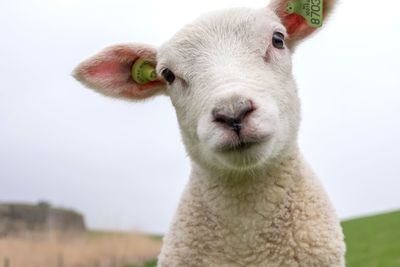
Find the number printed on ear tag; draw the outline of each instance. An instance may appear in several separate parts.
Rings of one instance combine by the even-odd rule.
[[[296,1],[289,1],[286,7],[286,11],[290,14],[296,13],[304,17],[309,25],[316,28],[322,26],[323,22],[323,0],[300,0]]]

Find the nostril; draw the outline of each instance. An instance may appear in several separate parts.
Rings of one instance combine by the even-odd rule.
[[[238,119],[239,117],[241,121],[242,120],[252,112],[255,110],[253,106],[254,105],[248,105],[244,107],[240,112],[238,116]]]
[[[243,127],[243,122],[248,115],[255,110],[255,109],[251,101],[237,101],[233,106],[233,110],[226,107],[226,105],[216,108],[212,110],[213,121],[222,125],[228,127],[239,135],[240,132]]]
[[[214,119],[214,122],[220,123],[224,124],[227,123],[228,120],[225,116],[217,114],[218,115],[213,115]]]
[[[214,108],[212,112],[212,115],[214,119],[214,122],[216,122],[224,124],[228,123],[228,122],[231,118],[224,113],[222,109],[216,108]]]
[[[214,113],[213,111],[214,121],[214,122],[227,126],[237,133],[238,134],[239,134],[242,128],[242,121],[244,117],[243,115],[243,118],[237,117],[230,117],[220,113]]]

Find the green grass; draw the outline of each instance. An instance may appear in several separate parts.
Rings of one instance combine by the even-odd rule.
[[[342,224],[344,231],[347,248],[347,255],[346,257],[347,267],[400,267],[400,211],[345,221]]]
[[[155,267],[157,264],[157,259],[153,259],[153,260],[148,261],[142,264],[143,265],[130,264],[123,266],[126,267]]]

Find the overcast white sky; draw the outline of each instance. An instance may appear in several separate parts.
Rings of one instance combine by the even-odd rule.
[[[70,77],[71,70],[82,60],[110,44],[129,42],[144,42],[159,45],[187,22],[207,11],[232,6],[264,7],[268,1],[254,0],[195,1],[163,0],[116,0],[112,1],[92,0],[16,0],[0,2],[0,201],[30,201],[47,200],[56,205],[74,208],[84,213],[90,227],[125,230],[138,230],[161,233],[166,231],[189,173],[189,163],[181,143],[174,112],[168,99],[164,97],[138,104],[109,99],[84,88]],[[391,0],[374,1],[370,0],[342,0],[331,20],[320,33],[300,46],[294,56],[294,70],[303,104],[303,120],[300,139],[301,147],[306,157],[322,180],[341,218],[345,218],[393,209],[400,208],[400,52],[400,21],[398,17],[399,1]]]

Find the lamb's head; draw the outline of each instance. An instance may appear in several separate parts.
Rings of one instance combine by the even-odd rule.
[[[186,26],[157,50],[149,46],[137,44],[114,46],[106,49],[79,65],[75,71],[75,77],[88,86],[110,96],[132,99],[142,99],[158,94],[164,94],[169,96],[175,108],[185,144],[192,159],[201,165],[228,171],[253,169],[262,166],[295,146],[299,122],[299,102],[291,68],[291,52],[296,44],[314,31],[300,15],[294,14],[289,15],[286,11],[287,0],[274,0],[267,8],[260,10],[240,8],[227,10],[209,14]],[[159,78],[144,84],[140,84],[132,79],[131,72],[132,65],[139,58],[143,58],[154,64]],[[324,6],[325,15],[333,4],[333,0],[325,0]],[[312,0],[318,2],[323,0]]]

